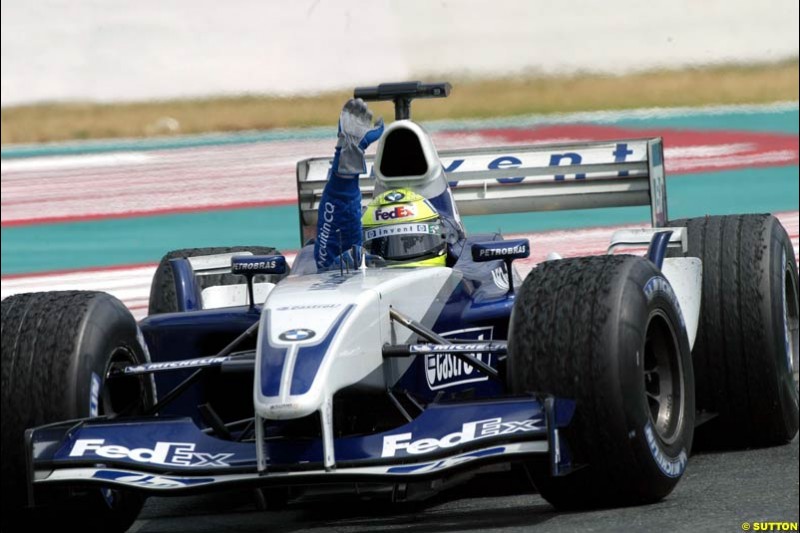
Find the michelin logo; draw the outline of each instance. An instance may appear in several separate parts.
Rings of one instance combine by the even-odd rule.
[[[654,276],[647,281],[643,290],[648,302],[652,300],[657,293],[661,293],[672,302],[675,308],[679,310],[679,318],[682,324],[685,328],[685,323],[683,313],[679,301],[670,284],[666,279],[660,276]]]
[[[228,360],[228,357],[208,357],[206,358],[192,359],[180,361],[173,361],[153,363],[148,363],[131,367],[126,367],[123,371],[127,374],[132,374],[150,371],[169,370],[192,368],[220,364]]]
[[[659,468],[666,476],[675,478],[681,476],[685,469],[688,461],[688,456],[685,449],[682,449],[678,456],[674,458],[666,455],[662,450],[654,434],[654,431],[649,421],[644,430],[645,436],[651,453]]]
[[[80,439],[75,442],[69,455],[71,457],[83,457],[88,454],[109,459],[126,459],[141,463],[187,467],[219,467],[230,466],[226,460],[234,454],[228,453],[222,453],[216,454],[195,452],[195,443],[169,442],[157,442],[154,448],[138,448],[132,449],[119,445],[106,445],[104,439]]]
[[[413,441],[413,433],[405,433],[385,436],[383,442],[382,457],[396,457],[399,451],[409,455],[419,455],[453,447],[484,438],[531,432],[543,431],[544,427],[540,425],[542,419],[532,419],[520,421],[503,421],[500,417],[462,424],[461,430],[444,436],[440,439],[434,438],[423,438]]]

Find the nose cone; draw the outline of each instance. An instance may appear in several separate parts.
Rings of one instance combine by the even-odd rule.
[[[375,347],[381,346],[380,335],[378,297],[375,291],[358,285],[356,276],[352,276],[347,284],[334,273],[299,277],[287,280],[271,292],[262,312],[257,351],[254,399],[256,412],[265,419],[291,419],[305,416],[319,410],[326,398],[331,398],[336,391],[360,381],[380,366],[382,359]]]

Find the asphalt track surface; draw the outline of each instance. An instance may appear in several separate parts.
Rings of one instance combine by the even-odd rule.
[[[487,479],[477,478],[468,484],[441,495],[423,506],[407,507],[354,500],[323,503],[291,504],[282,511],[259,511],[252,492],[235,492],[192,497],[151,499],[131,530],[140,533],[218,532],[223,531],[249,532],[266,531],[284,533],[323,531],[349,532],[388,531],[414,532],[503,531],[540,531],[545,532],[692,531],[735,532],[743,530],[742,523],[747,522],[753,530],[756,522],[798,522],[798,441],[797,436],[790,445],[751,451],[700,452],[691,458],[686,474],[673,493],[660,503],[641,507],[565,513],[557,512],[538,495],[493,477]]]

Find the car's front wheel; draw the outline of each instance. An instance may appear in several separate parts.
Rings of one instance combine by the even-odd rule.
[[[544,262],[532,270],[517,293],[510,324],[508,376],[513,393],[546,393],[576,401],[574,418],[563,434],[569,447],[576,470],[564,476],[552,476],[548,464],[535,462],[527,466],[541,495],[558,508],[581,508],[641,504],[657,501],[670,493],[684,473],[692,443],[695,415],[693,374],[687,335],[677,300],[670,284],[653,263],[635,256],[601,256]]]
[[[142,413],[155,402],[152,377],[130,377],[106,379],[111,367],[140,364],[147,362],[146,349],[134,318],[121,302],[108,294],[96,292],[65,291],[14,295],[2,301],[2,446],[2,531],[17,531],[31,527],[49,530],[71,523],[78,524],[82,531],[125,531],[135,520],[145,500],[137,493],[119,490],[74,488],[37,493],[37,509],[26,509],[27,483],[24,430],[49,423],[101,415]]]

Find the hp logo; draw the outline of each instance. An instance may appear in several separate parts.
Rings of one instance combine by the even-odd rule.
[[[309,339],[314,337],[315,333],[313,330],[300,328],[286,331],[280,334],[279,337],[280,340],[289,341],[300,341]]]

